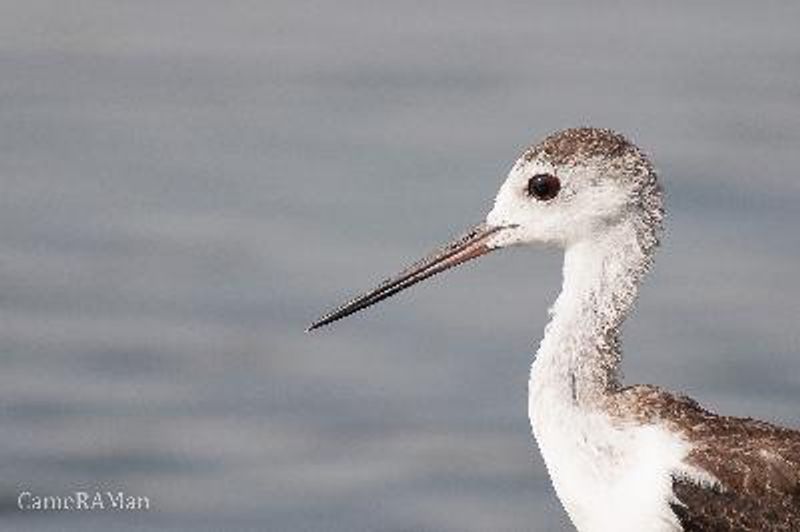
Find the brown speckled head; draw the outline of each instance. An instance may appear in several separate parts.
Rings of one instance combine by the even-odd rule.
[[[622,135],[609,129],[584,127],[563,130],[550,135],[540,142],[527,149],[519,160],[523,163],[539,162],[550,165],[555,168],[594,165],[604,169],[602,173],[606,178],[614,178],[649,187],[657,187],[655,171],[647,156],[632,142]]]
[[[597,158],[611,159],[623,156],[628,152],[638,154],[638,149],[622,135],[608,129],[583,127],[568,129],[552,134],[539,143],[526,150],[523,156],[528,163],[538,157],[554,165],[576,164],[582,160]]]
[[[505,233],[504,239],[518,243],[543,242],[566,246],[579,240],[596,238],[610,226],[631,219],[644,238],[654,244],[663,219],[663,200],[655,171],[645,154],[623,136],[608,129],[583,127],[564,130],[550,135],[527,150],[517,160],[495,199],[495,205],[486,220],[491,224],[516,224],[519,230]],[[558,190],[556,194],[536,194],[531,187],[547,176],[557,179]]]

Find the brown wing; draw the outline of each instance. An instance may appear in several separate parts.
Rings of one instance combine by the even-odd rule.
[[[620,390],[615,403],[620,415],[646,422],[660,422],[681,433],[694,446],[686,462],[709,474],[720,482],[714,486],[702,485],[685,478],[674,478],[674,494],[678,500],[672,508],[686,531],[800,531],[800,432],[750,419],[719,416],[705,410],[689,398],[675,396],[652,386],[638,386]]]
[[[800,530],[800,510],[797,500],[793,501],[791,497],[779,497],[770,501],[756,498],[748,494],[742,494],[729,490],[723,490],[718,487],[702,486],[690,480],[675,478],[673,484],[674,494],[678,501],[670,504],[685,532],[791,532]]]

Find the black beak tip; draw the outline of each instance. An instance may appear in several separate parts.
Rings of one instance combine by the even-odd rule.
[[[305,330],[306,333],[310,333],[336,320],[329,317],[331,316],[326,316],[310,324]]]

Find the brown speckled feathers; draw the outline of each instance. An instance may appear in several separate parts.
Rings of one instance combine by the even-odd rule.
[[[572,164],[578,160],[596,157],[600,157],[611,160],[620,156],[627,151],[634,151],[638,149],[624,137],[617,133],[607,129],[582,127],[564,130],[549,136],[539,143],[527,150],[522,156],[528,161],[540,157],[556,165]]]
[[[681,435],[694,446],[688,457],[688,463],[718,480],[718,485],[702,485],[687,478],[674,478],[674,493],[678,501],[671,506],[686,532],[727,531],[800,531],[800,432],[779,427],[752,419],[721,416],[706,411],[690,398],[672,395],[654,386],[635,386],[620,390],[610,398],[609,408],[623,420],[650,423],[661,423]]]

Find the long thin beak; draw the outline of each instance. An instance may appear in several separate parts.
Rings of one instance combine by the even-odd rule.
[[[489,237],[502,230],[514,226],[491,226],[482,222],[460,237],[429,255],[396,275],[386,280],[374,289],[349,301],[333,311],[325,315],[308,327],[307,331],[311,331],[338,320],[368,307],[401,291],[419,282],[446,270],[488,253],[497,248],[486,244]]]

